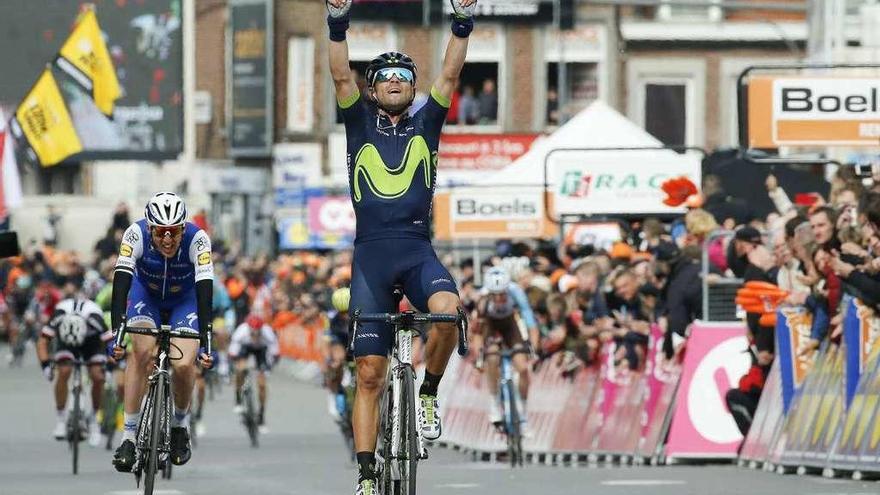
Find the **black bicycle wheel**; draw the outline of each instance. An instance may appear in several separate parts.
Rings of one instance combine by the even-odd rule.
[[[245,421],[252,448],[256,448],[259,446],[258,435],[258,429],[256,413],[254,405],[253,394],[252,387],[248,386],[244,392],[244,398],[246,410],[245,413]]]
[[[403,457],[400,462],[401,470],[401,495],[416,495],[417,467],[421,453],[419,447],[419,443],[416,419],[413,372],[412,368],[404,365],[401,369],[401,408],[400,412],[401,428],[401,440],[400,451]]]
[[[505,385],[507,389],[506,397],[507,396],[509,416],[509,421],[507,434],[508,444],[508,452],[510,459],[511,467],[515,467],[522,464],[521,430],[519,413],[517,409],[514,382],[510,381]]]
[[[159,449],[159,439],[161,435],[162,421],[163,412],[165,407],[165,390],[166,384],[163,375],[158,375],[150,391],[152,405],[151,410],[148,451],[146,453],[146,467],[145,474],[144,495],[152,495],[158,467]],[[166,463],[170,463],[170,459],[166,459]]]
[[[79,384],[75,382],[73,389],[73,408],[68,423],[68,440],[70,444],[72,452],[72,470],[74,475],[78,474],[79,444],[82,436],[81,427],[81,409]],[[75,380],[79,379],[78,372],[75,372],[76,376]]]
[[[382,495],[392,495],[393,489],[391,477],[391,466],[393,461],[391,458],[391,444],[392,440],[391,425],[391,420],[393,409],[391,389],[390,383],[387,383],[380,402],[380,412],[377,445],[376,450],[379,455],[377,460],[378,480],[379,488],[378,492]]]
[[[116,411],[118,406],[115,387],[105,387],[103,391],[102,404],[102,418],[101,429],[106,437],[105,446],[106,450],[111,450],[116,428]]]

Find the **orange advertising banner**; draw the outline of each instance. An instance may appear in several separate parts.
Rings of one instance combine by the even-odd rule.
[[[781,146],[877,146],[880,142],[880,79],[865,77],[834,78],[762,76],[753,76],[748,81],[748,142],[750,148],[775,148]]]

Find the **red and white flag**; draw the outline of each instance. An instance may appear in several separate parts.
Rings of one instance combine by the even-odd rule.
[[[0,219],[7,217],[10,209],[20,207],[22,203],[22,187],[17,162],[15,157],[14,142],[12,135],[8,130],[7,121],[4,113],[0,109]]]

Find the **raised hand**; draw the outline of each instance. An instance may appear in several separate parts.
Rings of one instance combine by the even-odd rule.
[[[450,0],[453,10],[456,16],[465,17],[469,18],[473,16],[476,8],[477,0]]]
[[[351,7],[353,0],[325,0],[327,9],[331,17],[336,18],[344,17],[349,11]]]

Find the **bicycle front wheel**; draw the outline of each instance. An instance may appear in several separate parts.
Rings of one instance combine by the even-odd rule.
[[[82,434],[81,429],[81,420],[82,414],[80,400],[80,394],[76,387],[74,389],[73,408],[69,419],[68,436],[68,440],[70,444],[72,452],[72,471],[74,475],[78,474],[79,445]]]
[[[248,387],[243,394],[246,408],[245,417],[245,421],[252,448],[256,448],[259,446],[257,416],[254,404],[253,391],[251,387]]]
[[[154,489],[155,477],[158,471],[159,445],[159,440],[162,430],[162,416],[166,406],[165,402],[165,391],[166,383],[162,376],[158,376],[150,390],[151,408],[149,439],[148,450],[146,453],[146,463],[144,491],[144,495],[152,495]],[[170,459],[166,459],[166,463],[170,463]]]
[[[517,409],[516,393],[512,379],[505,385],[507,389],[505,394],[508,402],[507,408],[508,412],[507,427],[508,452],[510,459],[511,467],[521,466],[523,462],[522,445],[522,440],[520,420],[520,415]]]
[[[416,420],[413,369],[405,365],[401,370],[400,382],[401,386],[400,401],[400,430],[401,430],[398,461],[401,475],[400,485],[396,491],[400,495],[416,495],[417,467],[420,456],[419,440]]]

